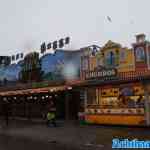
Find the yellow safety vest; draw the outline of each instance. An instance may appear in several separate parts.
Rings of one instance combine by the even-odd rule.
[[[47,115],[47,120],[50,120],[55,118],[55,114],[50,112],[48,112]]]

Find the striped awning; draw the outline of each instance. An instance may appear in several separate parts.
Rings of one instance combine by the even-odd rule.
[[[55,87],[51,87],[41,88],[33,89],[19,90],[14,91],[0,92],[0,96],[4,96],[19,95],[31,94],[35,94],[38,93],[36,94],[40,93],[55,92],[67,90],[69,87],[70,86],[53,86]]]

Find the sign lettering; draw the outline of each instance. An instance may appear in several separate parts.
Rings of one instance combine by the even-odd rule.
[[[87,79],[95,78],[99,78],[110,77],[118,75],[117,74],[117,73],[116,69],[102,69],[104,70],[96,71],[90,71],[86,72],[86,76],[85,74],[86,78]]]

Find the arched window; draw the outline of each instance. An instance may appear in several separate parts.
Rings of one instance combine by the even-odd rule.
[[[120,59],[121,61],[125,61],[126,59],[126,52],[123,50],[121,50],[120,55]]]
[[[145,61],[145,53],[143,48],[142,47],[138,47],[137,49],[136,47],[136,61]]]
[[[112,51],[108,53],[107,53],[106,57],[106,61],[107,65],[111,65],[111,66],[115,65],[115,56],[113,52]]]

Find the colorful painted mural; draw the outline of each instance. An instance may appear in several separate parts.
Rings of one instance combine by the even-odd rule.
[[[18,81],[31,81],[29,80],[35,81],[42,80],[47,81],[56,80],[60,80],[75,79],[80,77],[79,72],[80,74],[80,58],[84,50],[83,49],[81,50],[56,50],[55,53],[51,54],[46,54],[41,57],[39,57],[38,53],[34,52],[27,54],[24,58],[24,60],[20,61],[16,64],[11,64],[4,67],[2,66],[0,66],[0,80],[2,80],[6,79],[10,82]],[[36,80],[35,77],[35,73],[36,74],[36,78],[39,73],[39,77]],[[36,69],[36,73],[35,71]]]
[[[132,44],[132,48],[123,47],[122,45],[109,40],[95,55],[82,56],[81,67],[81,79],[85,81],[84,87],[85,93],[85,118],[88,123],[109,124],[135,125],[148,125],[150,120],[149,117],[145,118],[145,116],[149,116],[150,114],[146,109],[149,110],[150,103],[149,98],[150,90],[145,90],[146,88],[145,82],[149,86],[150,74],[150,56],[149,58],[150,50],[150,44],[145,38],[145,34],[140,34],[136,36],[136,42]],[[90,67],[84,67],[88,65]],[[147,102],[149,104],[144,104]]]
[[[116,68],[118,72],[131,72],[136,71],[149,70],[150,68],[150,43],[145,39],[145,35],[141,34],[136,36],[136,43],[134,43],[132,44],[132,48],[123,47],[121,44],[117,43],[114,42],[110,40],[102,47],[101,46],[101,50],[97,52],[94,56],[89,53],[89,55],[86,54],[81,57],[85,59],[82,59],[81,69],[81,72],[87,71],[91,71],[98,67],[98,66],[102,66],[110,68]],[[143,39],[143,43],[142,41]]]

